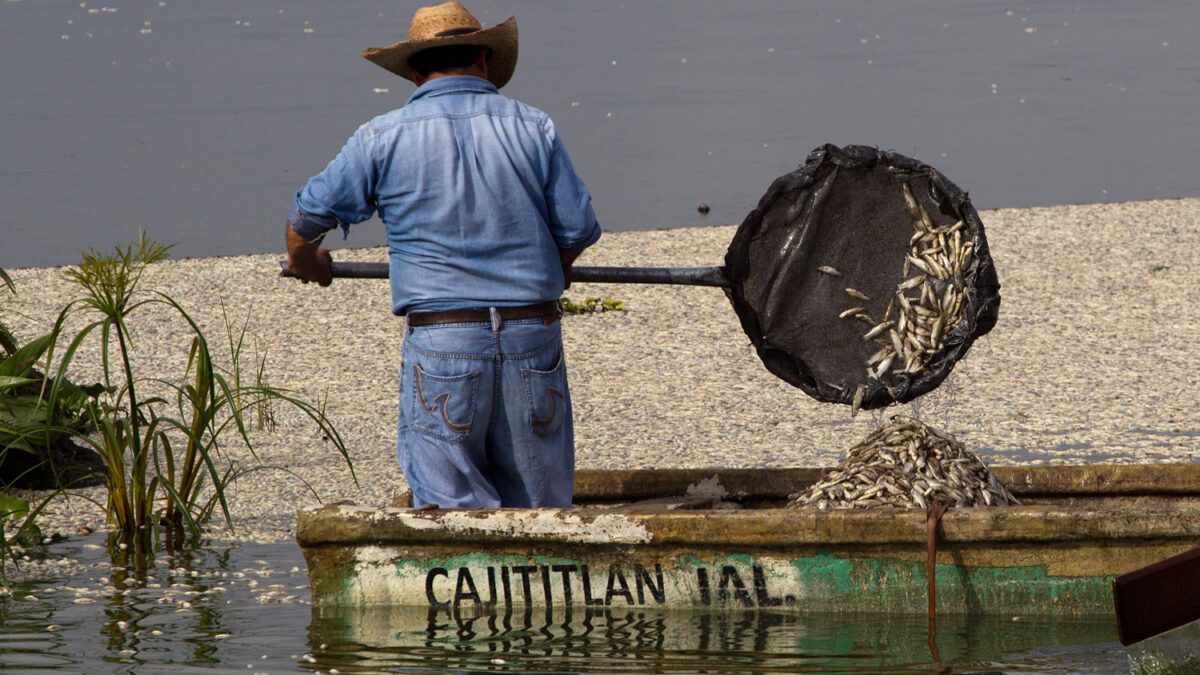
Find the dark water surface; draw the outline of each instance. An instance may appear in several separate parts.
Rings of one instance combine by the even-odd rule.
[[[488,26],[516,14],[523,46],[517,74],[505,91],[552,114],[581,173],[592,189],[601,222],[612,231],[740,222],[775,177],[798,166],[810,150],[824,143],[877,145],[922,159],[970,191],[978,208],[1195,196],[1200,104],[1200,4],[1192,0],[1002,2],[813,0],[650,0],[635,2],[580,0],[473,1],[467,4]],[[359,123],[403,103],[413,86],[357,56],[363,47],[388,45],[404,37],[415,3],[390,0],[102,0],[4,0],[0,13],[0,268],[76,263],[80,249],[127,243],[143,229],[162,242],[178,242],[177,257],[278,251],[285,216],[296,188],[328,162]],[[381,244],[378,225],[358,228],[347,245]],[[700,201],[713,207],[707,218],[696,213]]]
[[[949,615],[939,617],[933,656],[923,608],[908,616],[827,616],[765,611],[678,612],[610,609],[566,613],[564,609],[477,615],[399,608],[365,611],[322,611],[311,608],[304,560],[295,544],[227,546],[214,544],[194,553],[162,554],[145,570],[115,563],[99,534],[51,545],[39,556],[77,561],[68,574],[15,584],[8,595],[0,596],[0,671],[7,674],[49,670],[90,673],[127,672],[182,673],[205,672],[394,672],[767,673],[1112,673],[1129,672],[1129,655],[1117,642],[1113,618],[966,617]]]

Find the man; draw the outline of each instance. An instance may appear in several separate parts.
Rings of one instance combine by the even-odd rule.
[[[601,236],[588,191],[575,172],[550,119],[541,111],[498,94],[514,71],[518,51],[515,18],[486,29],[457,1],[416,11],[406,41],[362,52],[367,59],[419,85],[404,107],[380,116],[360,127],[329,166],[297,193],[286,231],[289,267],[302,279],[330,285],[330,253],[319,245],[326,231],[366,220],[377,211],[386,226],[394,313],[405,317],[397,454],[417,507],[571,506],[574,465],[573,430],[557,300],[569,283],[571,262]]]

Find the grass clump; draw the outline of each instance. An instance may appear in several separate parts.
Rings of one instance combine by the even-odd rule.
[[[78,267],[66,270],[67,277],[83,291],[83,298],[63,309],[45,349],[48,370],[66,315],[78,312],[91,319],[68,340],[43,397],[52,403],[71,389],[65,375],[83,342],[90,338],[100,340],[100,383],[81,404],[87,431],[46,422],[45,427],[70,434],[93,449],[102,459],[106,472],[107,499],[104,509],[120,540],[142,551],[151,551],[164,533],[168,545],[200,538],[204,525],[219,513],[232,530],[232,517],[225,490],[247,472],[268,468],[261,464],[238,465],[222,451],[228,441],[243,443],[257,459],[246,419],[257,419],[259,428],[273,429],[275,405],[293,406],[309,418],[354,471],[346,447],[323,409],[264,383],[265,358],[258,357],[252,367],[244,367],[245,323],[238,331],[225,315],[232,364],[223,368],[214,363],[207,338],[192,317],[174,298],[160,291],[144,291],[138,287],[147,267],[166,258],[170,247],[143,236],[136,243],[107,254],[88,249]],[[132,322],[149,306],[165,307],[190,333],[186,366],[177,378],[139,376],[135,367]]]

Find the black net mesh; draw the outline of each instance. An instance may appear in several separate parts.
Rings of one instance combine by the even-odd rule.
[[[818,400],[874,408],[910,400],[937,387],[977,338],[989,331],[998,319],[999,285],[982,224],[966,193],[928,166],[910,158],[864,146],[825,146],[814,150],[801,168],[777,179],[739,227],[725,257],[726,290],[743,326],[768,370]]]

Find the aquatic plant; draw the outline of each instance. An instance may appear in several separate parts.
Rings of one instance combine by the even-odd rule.
[[[609,311],[620,311],[624,309],[626,304],[623,300],[607,299],[599,297],[589,297],[579,302],[572,301],[569,297],[564,296],[558,301],[564,314],[571,314],[575,315]]]
[[[0,318],[0,350],[3,350],[5,354],[11,354],[16,350],[15,341],[7,325]],[[0,280],[3,284],[0,288],[10,293],[15,294],[15,286],[11,278],[3,268],[0,268]]]
[[[17,560],[13,544],[28,548],[42,542],[42,534],[36,522],[38,514],[60,493],[63,486],[82,482],[95,470],[70,452],[80,449],[69,442],[70,434],[87,432],[87,421],[83,413],[88,402],[102,391],[101,385],[79,386],[61,376],[53,388],[49,378],[36,368],[41,361],[49,362],[66,316],[65,311],[59,315],[51,332],[22,345],[7,326],[0,320],[0,487],[58,488],[55,492],[42,496],[34,507],[29,500],[10,494],[0,493],[0,582],[6,579],[3,559]],[[15,295],[16,288],[10,276],[0,268],[0,280],[7,291]]]
[[[242,355],[249,323],[248,319],[242,323],[241,328],[237,329],[230,320],[225,306],[222,301],[222,317],[224,322],[232,364],[231,371],[236,408],[240,410],[254,410],[256,419],[256,429],[274,431],[275,425],[273,398],[268,396],[247,397],[248,392],[242,385]],[[255,342],[254,377],[255,387],[262,388],[267,387],[265,378],[266,354],[259,352],[257,342]],[[246,313],[249,318],[250,310]]]
[[[69,433],[87,430],[88,421],[83,413],[89,401],[95,398],[104,388],[98,384],[82,386],[64,378],[59,379],[56,386],[51,386],[52,380],[35,368],[44,357],[48,362],[66,316],[61,314],[52,331],[20,346],[7,355],[0,354],[0,484],[39,488],[40,481],[59,486],[70,468],[55,465],[56,450],[60,455]]]
[[[16,563],[16,555],[9,540],[8,525],[9,521],[24,520],[29,512],[29,504],[27,500],[7,494],[0,494],[0,585],[7,585],[6,559],[11,559]],[[12,538],[17,539],[18,535]]]
[[[36,526],[29,517],[30,507],[28,500],[11,495],[0,493],[0,584],[7,584],[5,560],[11,558],[15,563],[16,559],[9,536],[9,522],[22,521],[23,526],[14,533],[13,539],[19,540]],[[16,388],[37,381],[16,372],[16,365],[26,359],[23,355],[20,360],[12,358],[19,349],[10,330],[4,322],[0,319],[0,348],[3,352],[0,359],[0,398]],[[9,445],[4,442],[4,434],[11,433],[1,416],[0,418],[0,466],[9,451]],[[0,267],[0,281],[7,292],[15,294],[15,286],[11,278],[4,269]],[[4,400],[0,399],[0,412],[5,409]]]
[[[143,292],[137,287],[147,266],[165,259],[170,246],[152,241],[143,233],[138,243],[105,255],[91,249],[82,253],[82,263],[65,274],[86,292],[79,307],[100,316],[75,334],[58,366],[56,388],[83,341],[98,330],[104,391],[86,407],[93,433],[79,437],[97,451],[108,470],[106,515],[124,540],[148,551],[155,540],[154,533],[165,531],[169,545],[188,534],[199,538],[204,524],[219,510],[232,530],[232,518],[224,491],[236,480],[263,465],[240,466],[223,454],[223,441],[232,434],[256,456],[245,422],[246,412],[256,409],[265,422],[274,403],[294,406],[314,422],[354,471],[346,447],[322,409],[263,382],[263,360],[258,360],[254,384],[242,384],[241,347],[245,329],[235,341],[231,325],[227,322],[233,362],[230,369],[216,367],[203,331],[177,300],[160,291]],[[165,305],[192,333],[186,368],[180,380],[137,377],[131,357],[133,338],[128,324],[138,310],[149,305]],[[160,393],[144,396],[150,389]]]
[[[15,564],[16,558],[9,536],[9,523],[15,521],[22,521],[31,527],[35,527],[31,519],[27,518],[30,508],[29,501],[12,495],[0,493],[0,585],[6,585],[5,559],[12,559]],[[0,394],[14,387],[31,381],[24,378],[16,378],[8,376],[0,376]],[[12,539],[19,541],[24,533],[32,530],[23,527],[15,532]],[[4,428],[0,426],[0,432]]]

